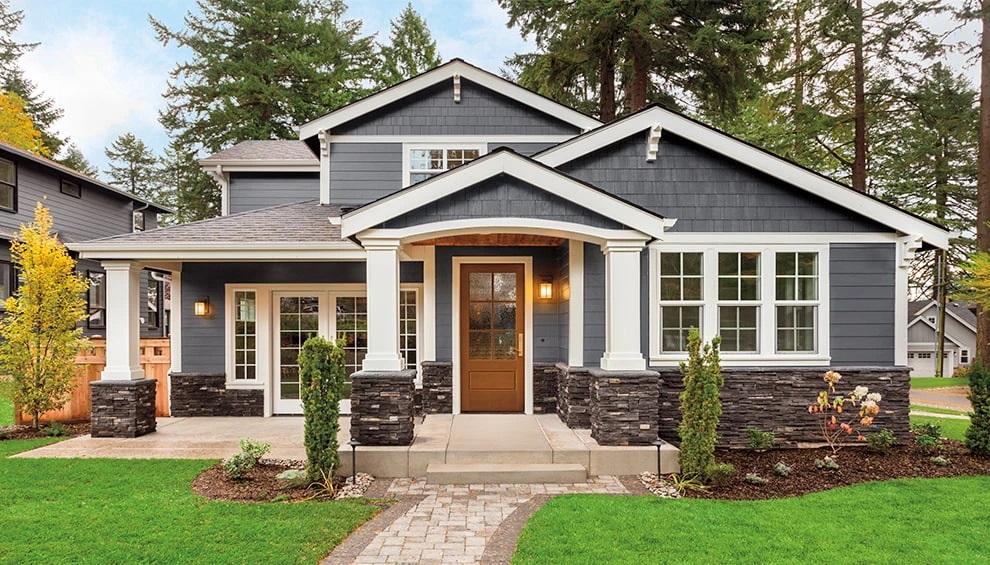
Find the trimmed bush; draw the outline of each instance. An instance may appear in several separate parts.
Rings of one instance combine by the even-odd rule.
[[[339,467],[338,442],[337,437],[339,430],[339,403],[346,369],[343,344],[331,342],[319,336],[308,338],[304,344],[298,358],[300,370],[301,392],[304,414],[304,442],[307,454],[307,474],[311,481],[324,481],[335,474]]]
[[[754,427],[746,429],[747,439],[747,446],[751,449],[760,451],[770,449],[773,447],[775,436],[772,431],[767,431]]]
[[[867,443],[870,448],[877,451],[887,451],[896,444],[896,438],[890,430],[885,429],[878,432],[872,433],[866,436]]]
[[[687,346],[689,361],[681,364],[680,369],[684,376],[684,390],[680,396],[680,410],[682,417],[678,430],[681,441],[679,448],[681,471],[684,476],[706,482],[710,482],[715,464],[714,452],[718,437],[716,429],[722,412],[719,396],[723,381],[718,350],[720,339],[717,335],[711,343],[702,345],[702,340],[698,331],[693,328],[689,334]]]
[[[990,456],[990,370],[975,362],[969,372],[970,386],[968,397],[972,405],[973,410],[970,414],[970,425],[965,434],[965,442],[970,451],[980,456]]]

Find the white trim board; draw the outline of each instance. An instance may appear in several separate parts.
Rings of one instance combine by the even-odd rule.
[[[363,242],[369,242],[375,240],[399,240],[405,243],[413,243],[420,240],[461,235],[510,234],[527,234],[578,240],[601,245],[608,241],[648,241],[649,237],[635,230],[612,230],[592,227],[582,224],[549,220],[536,220],[530,218],[497,217],[442,221],[402,228],[375,228],[361,232],[360,237]]]
[[[455,144],[478,143],[488,145],[498,144],[559,143],[572,139],[573,135],[472,135],[353,135],[349,134],[337,135],[330,133],[327,138],[333,143],[436,143]]]
[[[469,64],[460,59],[453,59],[447,63],[357,101],[316,119],[299,126],[299,139],[304,140],[314,136],[323,130],[329,130],[446,80],[451,80],[451,96],[453,96],[453,80],[455,75],[493,91],[572,125],[582,130],[591,130],[601,125],[600,121],[549,99],[507,80]]]
[[[886,225],[904,234],[921,236],[925,242],[940,248],[948,248],[949,232],[926,221],[870,197],[772,154],[756,148],[717,130],[701,124],[674,112],[654,106],[623,119],[613,122],[584,135],[546,150],[534,156],[535,160],[555,168],[637,133],[643,133],[644,149],[649,140],[649,130],[659,123],[664,129],[751,168],[762,172],[847,209]],[[660,153],[664,146],[660,141]]]

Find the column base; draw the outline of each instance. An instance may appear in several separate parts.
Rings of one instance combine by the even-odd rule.
[[[369,354],[365,356],[362,366],[362,371],[377,372],[396,372],[405,370],[405,360],[400,356],[388,354]]]
[[[601,369],[608,371],[642,371],[646,370],[646,362],[644,357],[639,352],[631,353],[612,353],[606,352],[600,361]]]
[[[101,381],[136,381],[146,379],[145,371],[139,366],[134,367],[106,367],[101,373]]]
[[[659,406],[659,373],[655,371],[609,371],[591,369],[591,436],[601,445],[648,445],[658,438]]]
[[[92,404],[91,415],[91,437],[133,438],[156,431],[155,409],[156,405],[156,379],[142,379],[133,381],[117,380],[94,381],[90,383]]]
[[[364,370],[351,375],[352,384],[351,397],[351,437],[364,445],[387,446],[406,446],[412,444],[414,427],[414,397],[416,370],[392,371],[370,371]]]

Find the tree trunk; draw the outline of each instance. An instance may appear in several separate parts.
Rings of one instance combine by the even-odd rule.
[[[795,5],[794,18],[793,51],[795,69],[793,92],[794,148],[794,158],[800,160],[805,151],[805,140],[802,132],[805,106],[804,99],[804,85],[802,20],[804,15],[803,4],[799,2]]]
[[[650,59],[648,47],[641,38],[635,38],[632,44],[632,57],[633,73],[630,91],[630,110],[634,112],[646,107],[649,78]]]
[[[862,0],[856,0],[856,7],[853,15],[855,32],[854,45],[854,123],[855,127],[854,140],[855,154],[852,175],[852,185],[855,190],[866,193],[867,189],[867,145],[866,122],[865,75],[865,66],[863,50],[863,15]]]
[[[609,42],[611,43],[602,55],[600,63],[600,68],[599,75],[600,81],[599,98],[599,119],[603,122],[609,122],[615,119],[616,115],[615,82],[615,76],[616,70],[615,65],[614,42]]]
[[[981,0],[981,20],[982,24],[981,41],[981,76],[979,142],[979,164],[977,194],[977,251],[990,251],[990,228],[987,224],[990,219],[990,0]],[[990,309],[980,308],[978,312],[977,325],[977,360],[984,364],[990,364]]]

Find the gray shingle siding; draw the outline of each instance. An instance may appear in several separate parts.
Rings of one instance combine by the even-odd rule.
[[[230,178],[229,195],[229,213],[233,214],[270,207],[290,202],[296,202],[319,198],[319,173],[266,173],[262,174],[244,173],[233,173]]]
[[[446,80],[401,100],[334,128],[333,135],[545,135],[576,134],[581,133],[578,128],[462,78],[461,83],[461,102],[455,103],[453,99],[453,80]]]
[[[403,173],[402,164],[403,160],[401,143],[333,143],[330,149],[330,169],[331,203],[345,206],[354,206],[364,204],[402,189]]]
[[[894,312],[896,299],[906,300],[906,297],[895,297],[896,248],[894,244],[830,244],[830,344],[833,365],[888,366],[893,365],[894,337]]]
[[[889,228],[742,165],[700,146],[664,132],[656,162],[647,162],[645,158],[647,137],[645,131],[558,167],[563,171],[666,217],[677,219],[674,232],[890,232]]]
[[[509,217],[536,218],[542,220],[552,220],[576,223],[610,229],[623,229],[622,224],[514,178],[504,175],[487,180],[386,222],[383,227],[390,228],[400,228],[440,221],[476,218]]]

